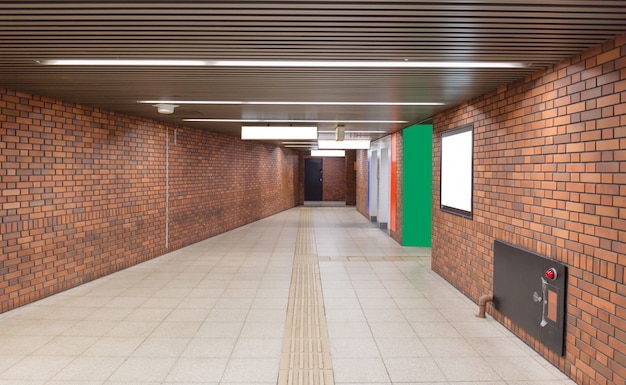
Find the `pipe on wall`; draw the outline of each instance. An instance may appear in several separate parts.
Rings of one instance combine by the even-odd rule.
[[[487,303],[492,302],[493,302],[493,296],[491,295],[484,295],[479,298],[479,303],[478,301],[479,306],[479,310],[478,317],[481,318],[486,318],[486,307]]]

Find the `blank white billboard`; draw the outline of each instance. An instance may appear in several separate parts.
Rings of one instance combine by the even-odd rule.
[[[441,209],[465,216],[471,216],[472,212],[473,182],[473,126],[469,125],[442,133],[441,148]]]

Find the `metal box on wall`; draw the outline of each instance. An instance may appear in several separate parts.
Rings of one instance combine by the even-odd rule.
[[[562,356],[564,352],[567,266],[559,262],[522,249],[504,242],[496,240],[494,244],[494,276],[493,301],[494,307],[518,326],[539,340],[547,347]]]

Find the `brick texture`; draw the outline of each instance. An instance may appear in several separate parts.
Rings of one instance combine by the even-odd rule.
[[[491,293],[493,265],[492,245],[494,239],[500,239],[569,265],[565,358],[556,356],[493,310],[494,316],[579,384],[625,384],[626,378],[626,222],[626,36],[621,36],[545,71],[504,87],[435,116],[434,123],[433,224],[432,267],[474,301],[482,294]],[[440,144],[442,132],[468,123],[474,123],[474,215],[472,220],[440,211]]]
[[[356,161],[357,165],[356,178],[356,189],[357,193],[356,198],[356,207],[357,211],[370,220],[368,205],[368,154],[367,150],[356,150]]]
[[[357,194],[356,187],[356,150],[346,150],[346,158],[345,156],[346,164],[346,188],[345,199],[346,205],[352,206],[356,205],[356,198]]]
[[[346,195],[346,157],[324,157],[322,161],[323,176],[322,177],[322,197],[323,201],[345,201]]]
[[[300,192],[295,183],[301,179],[300,155],[271,145],[254,144],[200,130],[178,127],[38,96],[0,89],[0,313],[122,269],[233,228],[298,205]]]
[[[400,244],[403,244],[402,219],[402,196],[403,166],[402,168],[403,160],[402,152],[403,150],[403,137],[402,132],[398,132],[396,135],[392,136],[392,140],[395,140],[396,152],[396,171],[395,175],[396,179],[396,206],[390,209],[395,211],[396,219],[396,231],[390,230],[390,237]]]

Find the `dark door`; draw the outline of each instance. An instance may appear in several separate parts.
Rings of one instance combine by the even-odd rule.
[[[304,201],[322,201],[322,158],[305,158],[305,170],[304,193]]]

